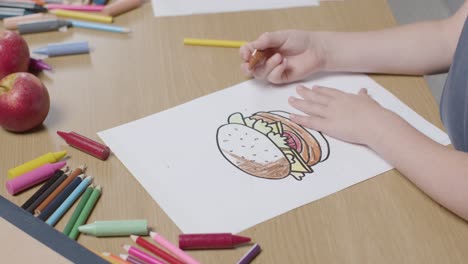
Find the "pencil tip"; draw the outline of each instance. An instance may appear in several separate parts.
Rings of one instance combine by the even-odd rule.
[[[129,250],[131,246],[129,245],[123,244],[122,247],[125,251],[129,251]]]
[[[138,236],[134,235],[130,235],[130,237],[135,243],[138,238]]]

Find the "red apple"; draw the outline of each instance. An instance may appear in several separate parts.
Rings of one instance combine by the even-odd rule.
[[[47,116],[50,106],[50,99],[47,89],[37,77],[29,73],[23,72],[11,74],[1,80],[0,81],[0,126],[7,130],[15,132],[24,132],[36,127],[42,123]]]
[[[12,73],[19,72],[26,72],[28,69],[30,57],[29,53],[29,49],[27,44],[23,38],[18,34],[12,31],[2,31],[0,34],[0,79]]]

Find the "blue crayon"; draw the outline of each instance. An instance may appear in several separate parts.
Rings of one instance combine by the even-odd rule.
[[[50,204],[46,206],[42,212],[38,215],[38,218],[44,221],[59,207],[62,203],[76,188],[82,181],[84,175],[81,175],[73,180],[70,184],[65,187],[50,203]]]
[[[121,27],[108,25],[99,23],[86,22],[74,20],[68,20],[72,25],[73,27],[91,29],[105,31],[119,33],[129,33],[131,29]]]
[[[81,195],[90,184],[93,178],[92,176],[89,176],[85,178],[67,198],[55,211],[47,220],[46,223],[49,225],[54,226],[73,204]]]
[[[89,53],[89,46],[87,41],[83,41],[85,42],[77,42],[61,43],[49,44],[45,47],[40,48],[33,51],[33,53],[46,55],[50,57],[66,55],[71,55],[78,54]]]

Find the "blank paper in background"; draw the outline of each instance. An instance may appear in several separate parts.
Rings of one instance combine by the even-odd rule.
[[[298,113],[286,103],[288,97],[295,94],[296,83],[279,87],[250,80],[159,113],[99,133],[97,133],[152,197],[184,233],[225,232],[237,233],[269,219],[387,171],[393,168],[368,148],[347,143],[325,136],[328,141],[330,152],[328,159],[312,167],[315,172],[306,174],[300,181],[291,176],[275,180],[256,177],[244,172],[232,164],[223,156],[218,148],[217,131],[219,127],[226,124],[230,115],[239,111],[245,118],[259,111],[273,111],[278,110]],[[355,93],[362,87],[368,88],[369,94],[383,106],[397,113],[420,131],[440,143],[445,145],[450,143],[448,135],[425,120],[370,78],[364,75],[330,75],[303,82],[308,88],[316,84],[341,89],[346,92]]]
[[[199,1],[191,0],[151,0],[155,17],[166,16],[193,15],[194,14],[219,13],[229,12],[261,10],[298,7],[305,6],[319,6],[319,0],[231,0],[227,1],[213,0],[203,0]]]

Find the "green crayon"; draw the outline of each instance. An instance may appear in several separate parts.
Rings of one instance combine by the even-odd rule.
[[[91,224],[83,225],[78,228],[81,233],[83,233],[99,237],[104,236],[118,236],[141,235],[147,235],[148,233],[147,220],[118,220],[114,221],[97,221]]]
[[[89,198],[80,214],[71,231],[70,230],[69,238],[76,240],[79,234],[78,227],[84,224],[88,218],[95,205],[101,194],[101,186],[97,186],[93,191]]]
[[[73,227],[81,212],[90,196],[94,189],[93,186],[89,186],[83,194],[81,199],[67,224],[63,230],[63,234],[67,236],[69,235]]]

